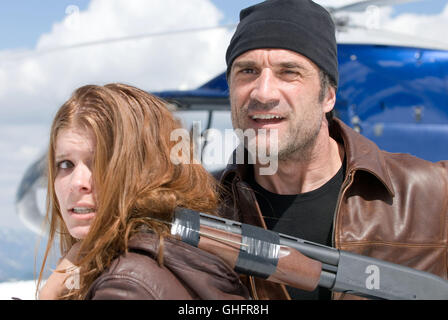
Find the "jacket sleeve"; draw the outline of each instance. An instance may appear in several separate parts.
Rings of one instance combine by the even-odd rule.
[[[96,300],[154,300],[156,298],[150,288],[145,287],[143,283],[131,277],[123,275],[113,275],[108,277],[102,278],[100,282],[95,283],[89,292],[87,299]]]
[[[443,167],[445,173],[446,189],[446,194],[448,198],[448,160],[444,160],[442,161],[436,162],[439,164]],[[445,217],[445,221],[448,221],[448,208],[446,208]],[[447,269],[446,271],[448,275],[448,263],[447,265]],[[447,231],[446,229],[445,234],[448,235],[448,230]],[[448,229],[448,224],[446,228]],[[448,252],[447,250],[447,254],[448,256]],[[444,201],[447,202],[447,200]]]

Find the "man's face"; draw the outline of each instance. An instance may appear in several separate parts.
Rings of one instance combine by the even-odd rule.
[[[320,85],[319,69],[311,60],[293,51],[281,49],[255,49],[247,52],[235,59],[232,65],[229,81],[230,97],[233,128],[242,130],[251,129],[266,129],[269,135],[270,130],[276,129],[278,134],[278,160],[285,160],[295,155],[308,152],[312,147],[320,131],[325,114],[333,108],[334,102],[334,93],[326,96],[323,101],[319,101]],[[255,141],[249,141],[249,144],[257,142],[258,148],[269,147],[269,139],[260,139],[261,135],[257,135]]]

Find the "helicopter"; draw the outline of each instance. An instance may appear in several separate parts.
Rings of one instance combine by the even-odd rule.
[[[339,70],[340,78],[335,107],[335,112],[337,117],[363,135],[375,142],[381,149],[391,152],[408,153],[429,161],[437,161],[448,158],[448,149],[445,144],[448,139],[448,44],[419,39],[390,32],[385,32],[375,27],[357,24],[351,20],[351,13],[362,12],[378,6],[409,2],[414,0],[366,0],[354,2],[338,7],[325,7],[332,15],[337,30]],[[230,154],[238,143],[236,138],[226,144],[218,160],[207,163],[208,154],[214,154],[213,138],[209,135],[210,129],[220,130],[231,129],[229,94],[225,71],[194,90],[186,90],[151,92],[167,101],[172,111],[181,118],[185,127],[192,129],[199,124],[203,163],[207,170],[214,171],[224,167]],[[33,163],[24,174],[16,195],[16,205],[17,213],[26,226],[38,233],[43,233],[42,224],[44,213],[39,211],[36,193],[46,185],[45,170],[46,156],[42,156]],[[357,43],[343,40],[346,33],[364,31],[364,40]],[[365,37],[366,32],[369,35],[382,35],[381,41],[374,41],[369,37]]]

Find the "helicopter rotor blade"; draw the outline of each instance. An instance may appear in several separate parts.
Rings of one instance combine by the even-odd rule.
[[[368,33],[370,35],[375,36],[379,39],[388,39],[395,44],[400,43],[403,45],[409,46],[424,47],[436,49],[448,50],[448,42],[439,41],[437,40],[424,38],[409,34],[401,32],[383,28],[377,29],[374,28],[370,29],[363,25],[354,24],[350,23],[344,27],[348,30],[361,30]],[[338,31],[342,33],[346,31],[344,31]],[[371,38],[369,38],[369,42],[371,42]]]
[[[364,11],[370,6],[387,6],[404,3],[411,2],[422,1],[420,0],[366,0],[364,1],[360,1],[342,6],[340,7],[330,8],[326,8],[330,11],[329,12],[333,14],[342,11],[360,12]]]
[[[86,42],[83,42],[66,45],[55,47],[45,48],[41,48],[31,53],[19,54],[21,53],[11,56],[7,56],[2,59],[3,61],[8,60],[19,60],[31,57],[44,55],[55,52],[66,51],[79,48],[96,46],[101,45],[136,40],[167,36],[184,34],[193,33],[203,32],[222,29],[226,29],[230,30],[236,28],[237,24],[227,24],[225,25],[221,25],[206,27],[202,27],[186,29],[166,31],[148,33],[133,35],[126,36],[114,38],[108,38]]]

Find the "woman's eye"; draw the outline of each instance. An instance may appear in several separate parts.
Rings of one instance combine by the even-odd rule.
[[[64,160],[57,163],[57,168],[60,169],[69,169],[73,167],[74,166],[72,162],[68,160]]]

